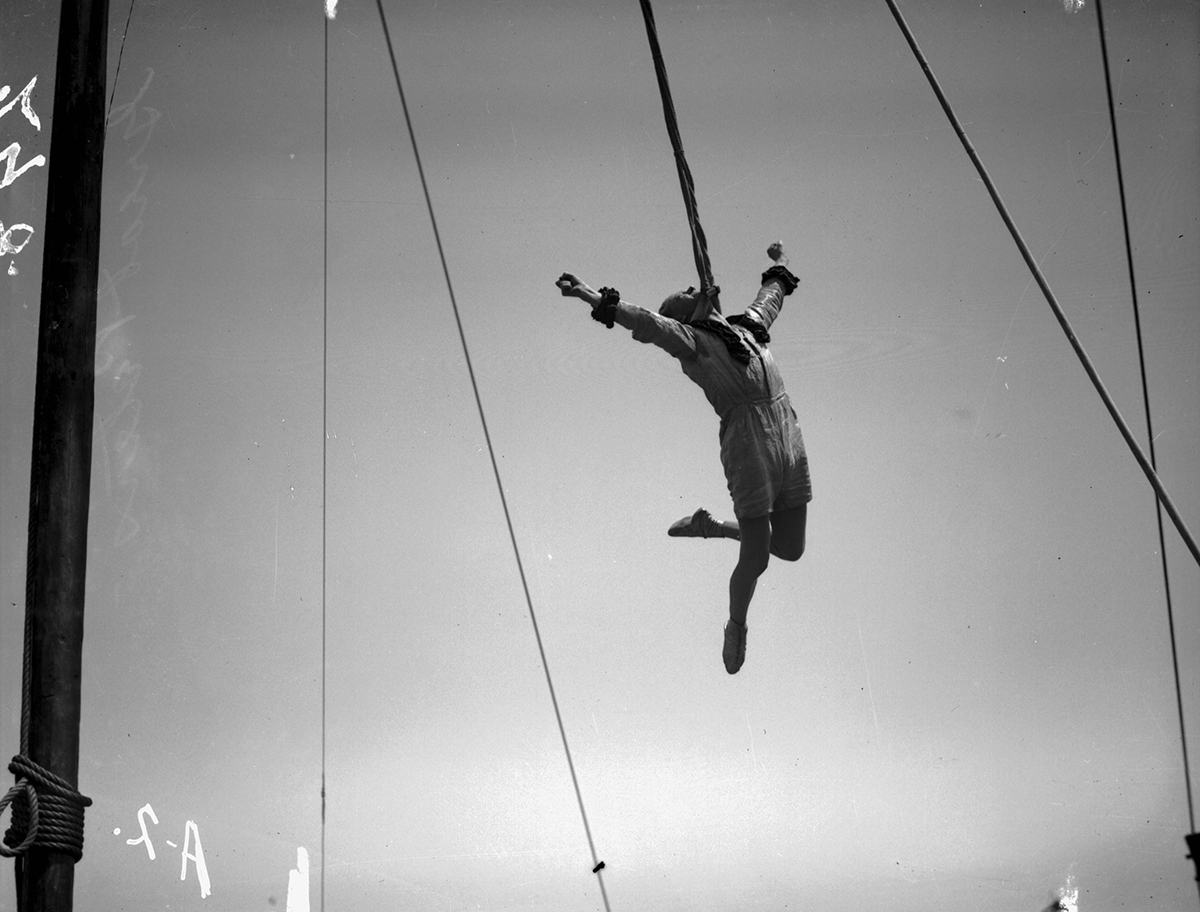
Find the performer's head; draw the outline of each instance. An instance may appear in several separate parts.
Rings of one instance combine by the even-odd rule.
[[[663,301],[659,309],[659,314],[681,322],[688,322],[696,311],[699,299],[694,287],[689,287],[688,289],[671,294]]]

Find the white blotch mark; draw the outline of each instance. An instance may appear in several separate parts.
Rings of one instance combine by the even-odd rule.
[[[1063,0],[1064,10],[1069,13],[1077,13],[1085,6],[1085,0]]]
[[[303,847],[297,847],[297,867],[289,871],[289,877],[286,904],[286,912],[310,912],[309,877],[309,860],[307,850]]]
[[[336,17],[336,12],[337,0],[325,0],[325,14],[329,20],[334,20]]]
[[[201,898],[205,898],[211,894],[210,882],[197,825],[189,819],[185,825],[185,841],[181,856],[181,881],[186,881],[189,857],[195,864],[200,888]],[[195,854],[189,854],[189,846],[194,835],[195,843]]]
[[[996,360],[1002,363],[1006,362],[1007,360],[1007,356],[998,356]]]
[[[290,159],[294,160],[295,156],[295,154],[293,153],[291,154],[290,155]]]
[[[117,828],[114,828],[113,833],[114,836],[118,836],[121,834],[121,830],[118,826]]]
[[[34,230],[30,225],[23,223],[18,223],[11,225],[6,229],[0,221],[0,256],[19,253],[26,245],[34,234]],[[19,245],[13,243],[12,232],[22,230],[29,232]]]
[[[17,275],[18,271],[15,265],[15,262],[10,262],[8,269],[8,275],[13,276]]]
[[[173,848],[178,848],[177,844],[173,842],[169,841],[167,841],[167,845]]]
[[[1059,889],[1057,908],[1063,912],[1078,912],[1078,902],[1079,890],[1075,883],[1075,879],[1074,874],[1069,874],[1065,886]]]

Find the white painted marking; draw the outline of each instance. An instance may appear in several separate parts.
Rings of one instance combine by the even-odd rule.
[[[185,826],[185,841],[181,856],[181,881],[185,881],[187,876],[188,860],[190,857],[195,864],[202,898],[207,898],[211,892],[210,883],[198,829],[193,821],[187,820]],[[188,848],[193,834],[195,838],[195,854],[189,854]]]
[[[34,233],[33,227],[24,223],[15,223],[6,229],[0,221],[0,256],[19,253],[29,241]],[[19,245],[14,244],[12,240],[12,232],[23,229],[29,233]]]
[[[21,112],[36,129],[40,132],[40,120],[31,107],[30,96],[37,80],[36,74],[23,90],[10,102],[0,109],[0,118],[8,113],[19,100],[21,104]],[[7,85],[0,89],[0,102],[7,96],[11,87]]]
[[[39,154],[31,159],[18,169],[15,165],[17,158],[20,153],[21,147],[19,143],[14,142],[0,152],[0,158],[7,159],[4,177],[0,179],[0,189],[10,185],[27,170],[34,166],[44,166],[46,162],[45,156]]]
[[[148,815],[156,826],[159,822],[153,809],[149,803],[138,811],[138,820],[142,835],[137,839],[127,839],[127,845],[135,845],[144,843],[147,849],[150,860],[155,860],[155,852],[147,831],[144,817]]]
[[[310,912],[309,877],[309,860],[307,850],[303,847],[297,847],[297,867],[289,871],[289,878],[286,905],[286,912]]]

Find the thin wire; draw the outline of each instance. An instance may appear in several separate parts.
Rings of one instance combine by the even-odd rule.
[[[418,169],[434,236],[458,330],[459,335],[506,523],[545,675],[593,863],[593,871],[597,876],[605,909],[610,909],[597,855],[548,664],[507,502],[476,379],[448,267],[403,88],[392,42],[381,0],[375,0],[378,10],[414,156]]]
[[[324,30],[324,60],[323,89],[324,93],[323,200],[323,294],[322,317],[322,482],[321,505],[322,543],[321,576],[322,584],[321,607],[321,782],[321,837],[320,910],[325,909],[326,835],[326,753],[327,739],[326,716],[326,680],[327,676],[326,571],[327,541],[326,524],[328,435],[327,431],[328,373],[328,218],[329,200],[328,185],[329,167],[328,163],[329,135],[329,17],[323,14]]]
[[[129,11],[119,51],[117,63],[115,70],[112,88],[105,120],[106,125],[111,114],[112,106],[118,81],[122,58],[133,10],[136,0],[131,0]]]
[[[1132,301],[1137,343],[1139,364],[1148,437],[1149,455],[1152,466],[1157,470],[1154,437],[1135,274],[1129,227],[1122,165],[1115,114],[1115,102],[1112,85],[1101,0],[1096,0],[1097,19],[1107,94],[1110,123],[1121,208],[1125,247]],[[1173,665],[1190,829],[1193,833],[1196,829],[1193,795],[1190,773],[1174,619],[1161,505],[1156,498],[1156,515]]]
[[[1076,335],[1036,261],[1008,212],[1006,207],[988,173],[955,114],[894,0],[885,0],[925,74],[937,98],[980,176],[1018,248],[1112,418],[1196,561],[1200,566],[1200,550],[1162,483],[1121,414]]]

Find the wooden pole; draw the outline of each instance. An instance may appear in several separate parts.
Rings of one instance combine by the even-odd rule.
[[[32,449],[26,599],[26,681],[22,725],[22,751],[30,760],[78,788],[82,644],[93,421],[100,207],[105,121],[108,0],[63,0],[58,45],[48,180]],[[34,845],[23,858],[17,888],[22,912],[69,912],[73,904],[74,857]]]

